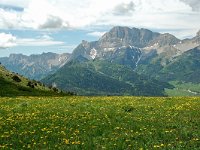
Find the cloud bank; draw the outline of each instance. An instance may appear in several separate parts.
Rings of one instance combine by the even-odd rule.
[[[65,43],[61,41],[57,41],[55,40],[51,37],[47,35],[44,35],[40,37],[34,38],[18,38],[11,34],[1,33],[0,34],[0,49],[4,49],[13,47],[18,46],[52,46],[59,45],[64,46],[65,44]]]
[[[140,27],[161,30],[161,31],[180,30],[184,31],[184,33],[188,34],[196,32],[200,26],[200,0],[168,0],[166,1],[160,0],[94,0],[49,0],[0,0],[0,6],[7,6],[5,7],[0,7],[0,29],[21,29],[44,30],[76,29],[82,29],[95,26],[114,26],[118,25],[136,27]]]

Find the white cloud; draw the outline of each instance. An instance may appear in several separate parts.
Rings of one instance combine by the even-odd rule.
[[[106,33],[107,32],[100,32],[97,31],[93,32],[87,33],[87,35],[95,37],[100,37]]]
[[[1,33],[0,34],[0,49],[4,49],[13,47],[18,46],[56,46],[54,45],[60,46],[64,46],[65,44],[65,43],[61,41],[57,41],[53,39],[53,38],[48,35],[44,35],[36,38],[18,38],[15,36],[11,34]]]
[[[21,21],[20,22],[21,18],[19,17],[19,13],[17,12],[13,12],[4,10],[0,8],[0,28],[3,29],[18,28]]]
[[[50,16],[52,15],[48,16],[45,22],[39,26],[39,28],[44,29],[51,29],[64,28],[68,28],[69,27],[69,23],[63,21],[60,17],[54,16]]]
[[[200,11],[196,11],[200,9],[200,4],[199,0],[169,0],[165,1],[161,0],[94,0],[35,0],[1,0],[0,4],[17,6],[24,8],[22,12],[8,11],[10,10],[0,9],[0,29],[16,28],[21,29],[28,28],[37,30],[49,29],[47,30],[55,29],[68,28],[77,29],[93,26],[112,26],[119,25],[137,27],[141,27],[153,29],[154,28],[161,29],[181,29],[184,31],[195,30],[197,31],[200,25]]]
[[[191,7],[193,7],[191,8],[195,11],[200,11],[200,1],[198,0],[180,0],[182,1],[189,5]]]
[[[16,37],[11,34],[1,33],[0,34],[0,49],[10,48],[11,47],[16,46]]]
[[[121,16],[126,15],[131,15],[135,10],[135,4],[131,1],[130,3],[126,4],[127,3],[122,3],[118,5],[114,8],[113,13],[115,15],[123,15]]]
[[[47,35],[43,35],[43,36],[35,38],[20,38],[16,40],[16,44],[19,46],[49,46],[60,45],[64,45],[65,43],[61,41],[56,41],[51,37]]]

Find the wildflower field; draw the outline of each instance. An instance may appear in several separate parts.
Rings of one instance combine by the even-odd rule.
[[[0,149],[75,149],[83,149],[88,150],[97,149],[109,149],[118,150],[133,149],[137,150],[156,149],[164,149],[168,150],[173,149],[183,149],[194,150],[200,148],[200,98],[190,97],[159,98],[135,97],[80,97],[26,97],[0,98]]]

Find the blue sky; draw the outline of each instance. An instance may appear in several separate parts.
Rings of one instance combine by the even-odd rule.
[[[20,39],[17,45],[5,48],[0,49],[0,52],[1,56],[8,56],[12,53],[21,53],[26,55],[35,54],[39,54],[44,52],[65,53],[71,53],[74,48],[79,44],[80,44],[83,39],[89,41],[91,41],[98,40],[99,36],[91,35],[89,34],[93,32],[91,32],[83,30],[65,30],[61,29],[63,30],[53,31],[43,31],[23,30],[0,30],[0,32],[3,32],[7,34],[14,35],[16,36],[16,38]]]
[[[93,41],[98,39],[113,26],[125,26],[143,28],[147,28],[161,33],[168,32],[182,39],[189,37],[193,37],[200,28],[200,0],[169,0],[165,1],[161,0],[75,0],[0,0],[0,57],[7,56],[12,53],[22,53],[27,55],[46,52],[51,52],[60,53],[71,52],[82,40]]]

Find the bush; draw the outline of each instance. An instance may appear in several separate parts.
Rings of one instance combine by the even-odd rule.
[[[51,89],[55,92],[58,92],[58,89],[55,87],[54,87]]]
[[[31,92],[31,89],[24,87],[18,87],[18,90],[21,91],[27,92]]]
[[[126,112],[131,112],[135,110],[136,109],[132,106],[130,106],[126,105],[128,106],[123,106],[122,109]]]
[[[70,91],[66,92],[67,95],[71,96],[75,96],[78,95],[74,92],[71,92]]]
[[[30,80],[27,85],[28,86],[32,88],[34,88],[34,85]]]
[[[39,86],[43,86],[43,85],[40,81],[38,82]]]
[[[16,75],[15,74],[12,78],[13,80],[17,82],[21,82],[21,79]]]

